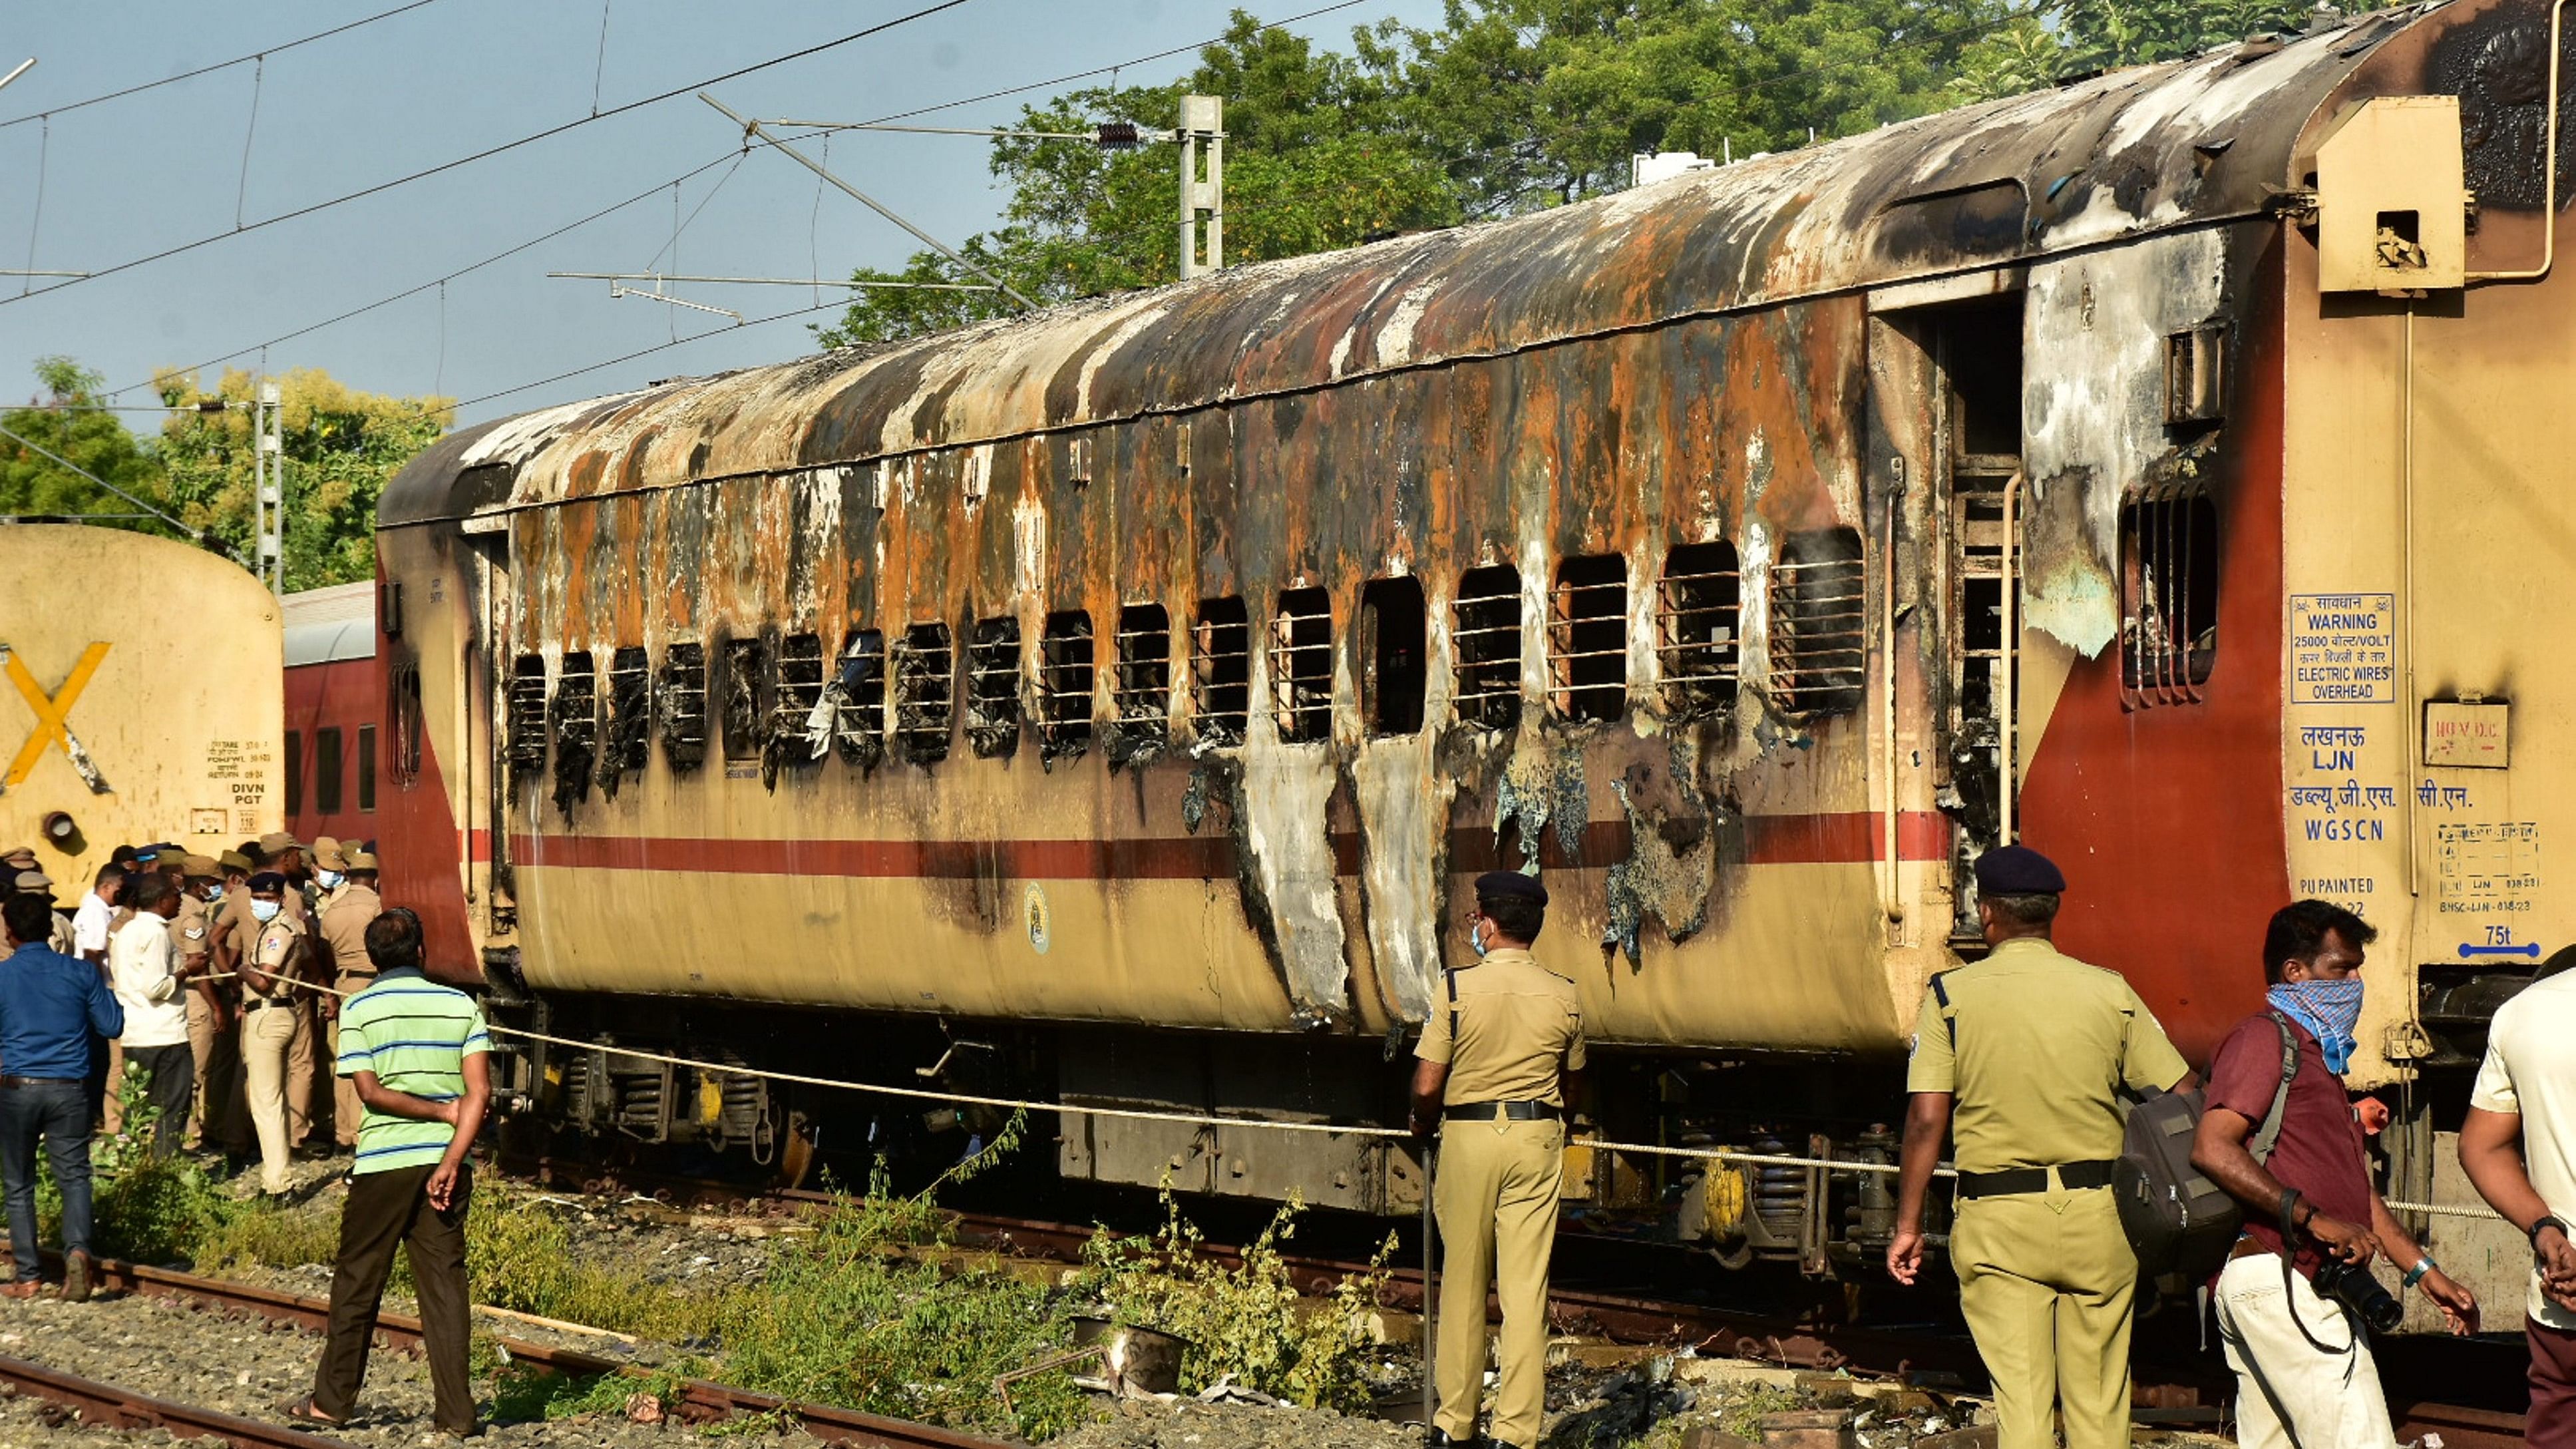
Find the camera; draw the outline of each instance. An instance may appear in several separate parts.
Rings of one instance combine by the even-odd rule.
[[[2394,1331],[2402,1321],[2404,1309],[2397,1299],[2364,1266],[2329,1257],[2314,1271],[2311,1284],[2319,1296],[2340,1305],[2370,1332],[2382,1334]]]

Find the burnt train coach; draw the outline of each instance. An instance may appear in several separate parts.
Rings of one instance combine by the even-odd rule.
[[[2556,13],[2526,0],[2464,0],[2367,16],[1676,178],[1585,203],[512,418],[447,438],[392,485],[382,506],[393,892],[424,903],[446,962],[478,964],[584,1050],[529,1057],[516,1089],[561,1122],[794,1154],[793,1104],[617,1053],[662,1048],[1055,1095],[1351,1124],[1398,1121],[1397,1053],[1436,999],[1470,876],[1501,864],[1542,871],[1558,902],[1542,952],[1578,975],[1589,1031],[1612,1048],[1606,1138],[1879,1152],[1916,1001],[1974,927],[1967,858],[2021,837],[2065,864],[2067,947],[2125,972],[2194,1056],[2258,998],[2261,925],[2293,893],[2343,899],[2380,924],[2360,1080],[2405,1087],[2397,1185],[2430,1191],[2436,1071],[2473,1056],[2481,1017],[2569,933],[2537,843],[2566,829],[2567,685],[2534,658],[2572,547],[2569,285],[2553,277]],[[1056,1148],[1066,1175],[1390,1210],[1414,1199],[1414,1164],[1373,1139],[1069,1119]],[[1687,1205],[1687,1232],[1808,1260],[1886,1223],[1800,1174],[1691,1193],[1658,1163],[1600,1155],[1569,1177],[1605,1213]]]

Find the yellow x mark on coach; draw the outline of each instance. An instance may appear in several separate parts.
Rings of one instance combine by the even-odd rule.
[[[5,675],[27,701],[36,716],[36,726],[0,780],[0,790],[22,785],[47,748],[58,744],[95,793],[105,793],[108,788],[94,761],[65,723],[65,717],[102,662],[110,646],[104,641],[90,643],[58,690],[49,697],[14,651],[0,645],[0,661],[5,661]]]

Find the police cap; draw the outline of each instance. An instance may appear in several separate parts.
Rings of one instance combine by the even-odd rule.
[[[1548,892],[1537,878],[1517,871],[1499,870],[1481,874],[1476,881],[1476,891],[1480,901],[1497,901],[1507,899],[1527,899],[1545,909],[1549,900]]]
[[[216,859],[216,863],[225,871],[238,871],[248,874],[256,868],[248,856],[237,850],[226,850]]]
[[[1974,874],[1980,893],[1986,895],[2056,895],[2066,891],[2066,882],[2058,866],[2038,852],[2021,845],[2006,845],[1986,851],[1975,861]]]
[[[343,851],[344,868],[350,872],[374,872],[379,869],[377,856],[366,851],[352,848]]]
[[[40,870],[29,869],[16,872],[11,883],[16,892],[41,893],[50,896],[54,887],[54,882]]]
[[[310,854],[311,863],[318,869],[337,871],[345,870],[343,850],[338,842],[328,837],[321,837],[316,840]]]
[[[36,868],[37,857],[32,846],[18,846],[0,854],[0,865],[20,870],[31,870]]]
[[[288,888],[288,880],[281,872],[269,871],[261,871],[251,876],[248,881],[248,887],[253,893],[272,890],[282,892]]]
[[[272,859],[286,851],[303,849],[302,845],[289,831],[268,832],[259,838],[258,845],[263,854]]]
[[[190,879],[219,879],[221,873],[217,863],[213,858],[195,854],[189,854],[184,857],[183,874]]]

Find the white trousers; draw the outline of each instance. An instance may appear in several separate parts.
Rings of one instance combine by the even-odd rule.
[[[2229,1261],[2216,1282],[2216,1310],[2227,1361],[2239,1378],[2238,1442],[2242,1449],[2396,1449],[2393,1428],[2367,1338],[2341,1308],[2317,1295],[2306,1276],[2291,1273],[2285,1286],[2281,1259],[2268,1253]]]
[[[290,1184],[290,1143],[286,1094],[289,1072],[289,1050],[296,1025],[297,1013],[281,1005],[243,1015],[240,1025],[246,1101],[261,1154],[263,1190],[272,1194],[285,1192]]]

